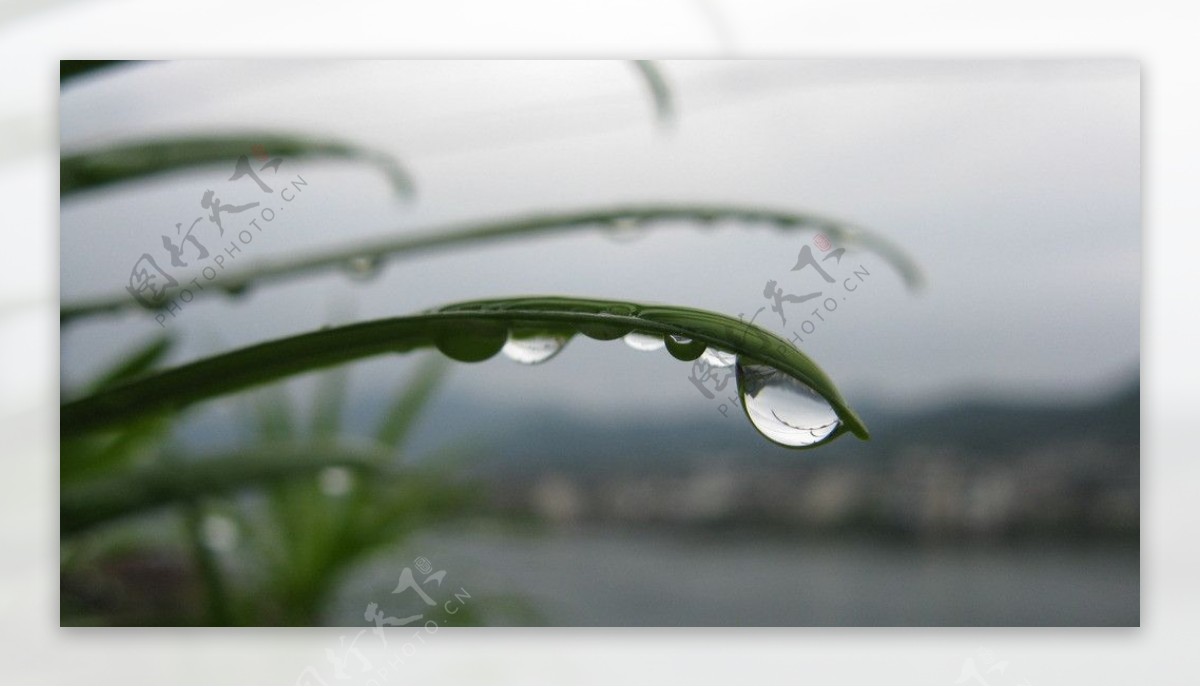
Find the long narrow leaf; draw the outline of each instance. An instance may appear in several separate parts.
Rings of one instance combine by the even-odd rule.
[[[657,116],[661,123],[668,124],[674,120],[675,115],[674,96],[668,82],[661,69],[656,62],[648,60],[635,60],[633,64],[643,79],[652,98]]]
[[[196,402],[285,377],[383,353],[401,353],[434,346],[457,361],[474,362],[498,354],[513,330],[523,337],[541,334],[564,335],[578,332],[599,339],[615,339],[633,331],[688,340],[693,360],[707,347],[734,354],[741,360],[768,366],[803,383],[828,402],[841,421],[832,438],[848,430],[865,439],[867,430],[823,371],[788,341],[762,328],[725,315],[689,308],[576,298],[532,297],[455,304],[414,316],[379,320],[322,330],[255,345],[154,374],[61,406],[61,433],[69,436],[159,413],[169,413]]]
[[[765,225],[787,231],[822,231],[834,243],[873,251],[889,262],[900,274],[910,288],[916,289],[922,282],[920,269],[902,248],[883,237],[846,222],[814,214],[735,205],[672,205],[654,204],[624,206],[519,217],[478,224],[473,223],[407,235],[399,235],[387,239],[274,262],[261,262],[251,268],[205,282],[205,289],[194,291],[195,297],[227,292],[239,292],[247,287],[332,269],[343,269],[358,262],[375,265],[387,259],[413,257],[428,251],[442,250],[459,246],[578,231],[586,231],[632,225],[652,229],[678,220],[703,225],[724,220],[754,225]],[[64,304],[59,313],[63,325],[80,318],[142,307],[127,293],[123,292],[91,301]]]
[[[446,375],[448,368],[443,358],[430,358],[418,371],[414,378],[405,387],[385,413],[376,436],[380,444],[393,451],[399,449],[418,416]]]
[[[248,416],[252,421],[252,428],[260,441],[265,443],[290,441],[296,438],[298,424],[291,397],[282,385],[272,385],[263,388],[250,399],[251,407]]]
[[[152,456],[170,430],[169,419],[161,417],[151,417],[120,427],[117,432],[79,437],[62,441],[60,453],[60,479],[63,484],[94,478],[125,468],[148,454]]]
[[[333,368],[323,373],[317,381],[311,425],[311,435],[315,438],[326,439],[336,437],[340,430],[345,403],[348,379],[345,368]]]
[[[413,192],[412,178],[393,156],[341,142],[270,132],[241,132],[185,135],[125,142],[98,149],[83,151],[62,156],[60,163],[60,193],[63,198],[111,184],[134,181],[153,176],[211,165],[226,165],[231,171],[239,157],[267,153],[273,157],[345,159],[365,162],[376,167],[385,173],[395,190],[405,196]]]
[[[173,337],[165,334],[157,337],[125,356],[99,375],[97,379],[89,385],[89,389],[94,392],[144,373],[162,361],[170,351],[174,344]]]
[[[61,498],[61,530],[64,536],[118,517],[173,503],[190,502],[202,497],[222,494],[262,484],[308,476],[332,466],[344,466],[359,469],[369,469],[378,463],[378,452],[317,445],[304,447],[273,447],[186,462],[168,461],[122,474],[63,487]]]

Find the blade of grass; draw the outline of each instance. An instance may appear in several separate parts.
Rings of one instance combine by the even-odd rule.
[[[115,475],[62,487],[60,508],[62,535],[73,534],[115,518],[175,503],[189,502],[201,497],[222,494],[258,485],[307,477],[334,465],[360,470],[368,470],[379,463],[378,451],[316,445],[302,446],[259,447],[253,450],[189,461],[167,461]]]
[[[394,237],[294,258],[258,263],[253,267],[205,282],[205,289],[193,292],[196,297],[243,289],[249,285],[256,285],[346,266],[364,258],[378,260],[413,257],[428,251],[444,250],[458,246],[614,227],[617,223],[630,223],[651,228],[675,221],[684,221],[705,224],[721,221],[734,221],[752,225],[763,224],[787,231],[822,231],[835,243],[870,250],[880,255],[896,269],[911,289],[917,289],[923,281],[919,267],[900,247],[883,237],[846,222],[814,214],[735,205],[676,205],[654,204],[622,206],[519,217],[483,223],[471,223],[408,235],[397,232]],[[143,307],[124,292],[110,296],[63,305],[60,311],[60,321],[65,324],[82,318]]]
[[[169,418],[151,417],[130,424],[107,436],[89,436],[63,440],[60,453],[60,481],[64,484],[98,477],[127,467],[143,456],[152,456],[170,430]]]
[[[530,297],[460,303],[413,316],[371,321],[312,332],[256,345],[159,372],[61,406],[61,435],[66,437],[151,415],[174,412],[190,404],[285,377],[383,353],[401,353],[434,346],[451,357],[464,361],[483,360],[497,353],[504,344],[510,328],[556,334],[578,332],[609,340],[634,330],[660,336],[675,335],[738,355],[742,359],[770,366],[806,384],[829,403],[842,421],[835,435],[849,430],[861,438],[867,438],[866,426],[850,408],[827,375],[790,342],[762,328],[725,315],[679,306],[650,306],[616,301],[554,297]]]
[[[207,544],[203,531],[205,513],[201,505],[195,501],[184,504],[182,511],[183,526],[192,556],[205,590],[208,615],[208,623],[212,626],[229,626],[234,624],[233,608],[228,589],[219,561]]]
[[[290,398],[284,385],[270,385],[259,390],[254,398],[250,399],[251,411],[249,415],[252,419],[254,432],[262,443],[287,443],[297,439],[298,428]]]
[[[173,338],[168,334],[164,334],[139,347],[99,375],[96,380],[89,385],[90,392],[95,392],[119,382],[135,377],[147,371],[162,361],[168,355],[174,344]]]
[[[675,115],[674,96],[667,80],[657,62],[649,60],[634,60],[633,64],[643,79],[652,98],[657,118],[662,125],[670,124],[674,121]]]
[[[274,157],[340,159],[366,162],[385,173],[396,192],[409,197],[413,192],[413,179],[393,156],[342,142],[274,132],[239,132],[194,134],[121,142],[103,148],[62,155],[60,162],[60,195],[64,200],[76,194],[101,188],[111,184],[124,183],[168,173],[214,165],[226,165],[231,169],[240,156],[250,156],[265,151]]]
[[[444,358],[432,357],[421,366],[414,377],[397,396],[385,413],[375,436],[380,444],[394,453],[400,448],[419,415],[425,407],[447,374],[449,367]]]
[[[346,368],[333,368],[321,374],[317,381],[317,387],[314,399],[313,414],[311,425],[311,436],[318,439],[332,439],[339,433],[341,425],[347,386]]]

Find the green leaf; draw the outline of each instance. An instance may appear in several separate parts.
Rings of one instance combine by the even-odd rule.
[[[187,461],[164,461],[150,466],[133,469],[121,474],[63,486],[61,494],[61,532],[66,536],[115,518],[174,503],[189,503],[199,498],[226,493],[262,484],[308,477],[333,465],[364,470],[378,464],[380,458],[375,451],[351,450],[344,447],[315,445],[302,447],[293,446],[263,447],[254,450]]]
[[[60,479],[63,484],[93,478],[125,468],[141,459],[154,458],[165,437],[170,433],[169,419],[160,416],[146,418],[121,427],[115,432],[84,436],[64,440],[61,445],[60,458]]]
[[[674,121],[675,115],[674,96],[666,78],[656,62],[649,60],[634,60],[633,64],[643,79],[651,95],[654,105],[656,114],[661,124],[668,124]]]
[[[106,436],[91,436],[63,442],[60,453],[60,477],[63,482],[92,477],[123,467],[131,463],[141,452],[159,442],[169,429],[161,418],[152,418],[130,425]],[[164,334],[139,347],[112,365],[87,386],[87,393],[94,393],[146,373],[165,358],[174,344],[172,336]]]
[[[248,532],[266,555],[263,566],[268,572],[269,585],[261,595],[279,603],[277,624],[298,625],[320,624],[320,612],[346,571],[365,556],[396,543],[419,527],[478,512],[481,495],[461,485],[447,481],[440,471],[418,469],[399,472],[381,470],[370,474],[370,479],[357,480],[351,493],[340,497],[324,496],[312,481],[299,481],[274,487],[270,496],[274,508],[248,516]]]
[[[162,361],[173,347],[174,341],[171,335],[164,334],[155,338],[124,357],[98,376],[96,380],[89,385],[89,389],[94,392],[144,373]]]
[[[448,367],[443,359],[434,357],[428,360],[418,371],[414,378],[405,387],[385,413],[376,435],[378,442],[392,451],[399,449],[418,416],[430,400],[447,373]]]
[[[131,141],[62,156],[60,162],[60,196],[64,197],[112,184],[134,181],[148,177],[206,166],[221,165],[232,171],[239,157],[265,152],[273,157],[342,159],[362,161],[375,166],[386,175],[397,194],[412,195],[413,180],[395,158],[380,152],[366,149],[342,142],[269,132],[240,132],[184,135]]]
[[[478,224],[473,223],[418,233],[398,232],[386,239],[294,258],[258,263],[253,267],[207,282],[204,290],[195,292],[196,297],[245,289],[248,285],[265,283],[333,269],[343,269],[358,262],[382,264],[384,260],[414,257],[426,252],[468,245],[579,231],[606,230],[616,226],[632,225],[651,229],[684,220],[702,226],[722,221],[769,226],[782,231],[821,231],[835,244],[873,251],[889,262],[912,290],[918,288],[922,281],[920,269],[903,249],[883,237],[852,224],[820,215],[749,206],[725,205],[678,205],[653,204],[622,206],[519,217]],[[64,304],[60,311],[60,321],[64,324],[86,317],[142,307],[124,291],[87,302]]]
[[[296,412],[285,387],[281,385],[270,385],[259,390],[255,398],[251,399],[251,409],[249,415],[252,421],[252,429],[263,443],[282,443],[295,440],[297,436],[297,422],[295,418]]]
[[[712,312],[676,306],[652,306],[616,301],[554,297],[530,297],[469,302],[452,305],[412,316],[378,320],[322,330],[259,344],[153,374],[61,406],[61,433],[66,437],[151,415],[176,411],[193,403],[285,377],[384,353],[401,353],[434,346],[444,350],[449,340],[452,355],[469,350],[467,343],[476,335],[481,343],[470,351],[472,360],[483,349],[496,349],[496,331],[514,328],[526,333],[537,328],[553,334],[599,325],[607,332],[642,332],[658,336],[676,335],[737,355],[741,361],[768,366],[802,382],[827,401],[841,420],[832,437],[848,431],[867,439],[867,430],[824,372],[815,363],[786,340],[758,326]]]
[[[312,438],[331,439],[336,437],[340,431],[345,402],[347,386],[347,376],[345,368],[334,368],[319,376],[314,401],[311,429]]]
[[[207,621],[212,626],[227,626],[235,624],[235,618],[227,582],[218,557],[208,546],[204,540],[203,529],[205,514],[204,507],[197,502],[182,504],[182,520],[183,530],[199,577],[204,585],[206,599]]]

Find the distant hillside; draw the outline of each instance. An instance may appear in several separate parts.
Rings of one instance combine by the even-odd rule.
[[[1123,448],[1136,468],[1140,431],[1140,389],[1136,382],[1111,397],[1092,403],[1049,403],[1023,404],[963,400],[944,407],[913,413],[890,413],[882,406],[866,413],[873,437],[868,443],[847,436],[815,451],[793,451],[768,444],[753,429],[739,411],[724,418],[714,411],[711,417],[611,422],[591,420],[560,409],[499,409],[477,406],[460,399],[443,399],[432,406],[417,439],[421,449],[447,439],[440,427],[463,426],[461,440],[477,448],[472,470],[509,475],[550,471],[604,475],[612,472],[673,473],[716,464],[728,464],[748,469],[785,467],[801,463],[883,464],[913,446],[942,447],[981,460],[1004,460],[1037,447],[1087,442]]]
[[[459,447],[460,460],[438,457],[450,477],[476,481],[494,513],[556,521],[611,521],[692,526],[784,527],[788,532],[849,530],[944,539],[966,539],[1014,534],[1046,536],[1137,536],[1140,519],[1140,388],[1135,382],[1113,396],[1090,403],[1007,403],[963,400],[920,412],[898,413],[867,405],[862,408],[874,438],[866,443],[847,436],[817,450],[795,451],[768,444],[740,414],[627,421],[590,419],[561,408],[491,407],[454,397],[439,397],[426,411],[405,453],[417,459],[447,445]],[[212,415],[189,427],[187,444],[210,449],[215,440],[231,441],[244,422],[226,415],[223,421]],[[348,432],[367,435],[386,401],[356,395],[346,413]]]

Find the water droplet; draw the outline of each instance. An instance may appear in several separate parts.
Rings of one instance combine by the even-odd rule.
[[[790,447],[803,447],[815,445],[830,437],[838,427],[840,421],[835,411],[826,400],[802,382],[769,366],[754,364],[743,364],[738,361],[736,370],[738,385],[745,411],[755,428],[769,440]]]
[[[516,362],[530,365],[542,363],[552,358],[562,350],[569,339],[567,335],[535,335],[518,337],[511,334],[502,349],[502,353],[510,359]]]
[[[378,275],[383,266],[383,257],[374,255],[364,255],[351,258],[345,261],[343,266],[348,275],[355,280],[368,280]]]
[[[707,347],[702,356],[703,361],[711,367],[723,368],[734,365],[737,359],[735,354],[711,347]]]
[[[635,350],[648,352],[660,350],[666,346],[662,336],[635,331],[629,333],[624,336],[625,343]]]
[[[613,325],[601,323],[590,322],[588,323],[581,323],[576,326],[578,331],[588,337],[596,340],[605,341],[613,340],[624,337],[630,330],[629,326]]]
[[[706,349],[706,343],[695,341],[688,337],[677,335],[668,335],[665,340],[665,345],[669,353],[677,359],[684,361],[690,361],[694,360],[702,355]]]
[[[318,483],[320,491],[327,496],[335,497],[342,496],[349,492],[353,485],[353,476],[349,470],[343,467],[332,467],[322,470],[318,475]]]
[[[610,221],[605,230],[605,235],[611,240],[622,243],[632,242],[640,239],[646,235],[647,231],[645,223],[635,217],[619,217]]]
[[[460,362],[478,362],[489,359],[501,350],[507,342],[508,336],[507,328],[494,322],[483,320],[473,320],[444,326],[443,330],[436,335],[434,342],[439,351],[448,357]]]

